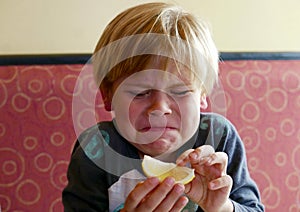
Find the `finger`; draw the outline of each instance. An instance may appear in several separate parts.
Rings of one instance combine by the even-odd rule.
[[[231,189],[233,182],[232,178],[228,175],[225,175],[213,180],[209,182],[209,189],[212,190],[217,190],[223,188],[227,188],[228,191],[231,190]]]
[[[189,154],[195,150],[193,149],[189,149],[184,152],[177,158],[176,163],[178,165],[182,165],[182,166],[186,164],[187,162],[188,164],[189,158]]]
[[[223,175],[226,174],[226,170],[228,162],[228,155],[226,153],[222,152],[216,152],[207,157],[202,160],[205,165],[210,166],[214,165],[219,164],[218,169],[219,167],[219,170]]]
[[[153,189],[159,185],[159,179],[154,177],[146,179],[143,183],[139,183],[129,194],[125,202],[126,209],[130,211],[131,210],[135,209],[139,204]]]
[[[198,160],[201,158],[208,156],[213,153],[215,152],[212,146],[208,145],[204,145],[195,149],[191,149],[187,150],[179,156],[176,162],[179,165],[184,165],[189,162],[191,162],[191,157],[194,162],[194,160]]]
[[[172,189],[175,183],[175,182],[174,178],[170,177],[167,177],[163,182],[152,191],[151,192],[143,202],[138,207],[139,210],[142,211],[151,211],[155,209],[164,199],[167,195]]]
[[[195,151],[191,152],[189,155],[189,159],[191,164],[196,164],[201,163],[202,165],[203,158],[205,158],[215,153],[215,152],[212,146],[208,145],[203,145],[203,146],[196,148]]]
[[[188,204],[188,200],[189,201],[187,197],[183,196],[181,196],[176,202],[172,209],[169,211],[174,212],[178,212],[182,211],[184,207]]]
[[[173,208],[181,208],[185,201],[183,203],[179,198],[183,195],[185,187],[181,184],[175,184],[172,189],[167,195],[163,201],[161,203],[156,209],[156,211],[169,211]],[[180,201],[180,203],[177,202]]]

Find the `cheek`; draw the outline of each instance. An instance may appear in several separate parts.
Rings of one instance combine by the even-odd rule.
[[[184,134],[188,134],[190,135],[194,133],[197,129],[200,121],[200,101],[195,101],[195,99],[189,100],[190,101],[186,101],[180,104],[179,104],[181,120],[182,130]]]
[[[183,124],[190,123],[196,124],[194,123],[196,122],[194,121],[199,120],[200,114],[200,108],[199,104],[185,104],[180,107],[180,113],[181,119]]]
[[[115,119],[119,125],[122,124],[122,127],[125,127],[124,124],[125,123],[129,121],[129,114],[130,102],[125,98],[120,97],[122,96],[118,96],[116,95],[112,102],[112,109],[115,115]]]
[[[178,100],[178,105],[180,112],[182,115],[189,114],[189,115],[194,114],[200,114],[200,107],[201,100],[200,102],[200,97],[197,96],[199,95],[192,95],[187,98],[183,99],[179,101]]]
[[[134,104],[130,104],[128,112],[129,114],[129,120],[134,127],[135,125],[135,124],[140,114],[140,108],[138,106]]]
[[[142,102],[136,102],[134,99],[130,98],[123,94],[124,95],[118,95],[118,92],[114,97],[112,107],[113,105],[113,110],[115,115],[115,119],[120,127],[122,127],[122,129],[135,128],[136,128],[136,126],[143,117],[143,112],[145,107]]]
[[[125,138],[130,141],[130,140],[134,140],[135,134],[136,134],[136,130],[134,126],[134,121],[136,118],[134,110],[134,108],[130,107],[130,102],[125,99],[121,99],[121,98],[117,100],[119,101],[114,101],[114,108],[113,106],[115,116],[114,120],[115,120],[114,124],[116,124],[116,127],[119,133]]]

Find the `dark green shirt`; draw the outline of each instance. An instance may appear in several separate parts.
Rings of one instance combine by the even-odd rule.
[[[121,136],[116,129],[113,122],[101,122],[83,132],[77,140],[73,150],[67,174],[68,180],[68,184],[63,191],[62,196],[64,207],[66,212],[73,211],[109,211],[109,203],[108,190],[114,183],[118,181],[119,177],[130,170],[135,169],[142,173],[140,160],[137,149]],[[177,151],[178,156],[184,151],[191,148],[196,148],[203,145],[209,145],[213,146],[215,150],[225,152],[228,156],[228,162],[227,173],[233,178],[233,185],[230,196],[236,211],[265,211],[261,202],[258,189],[255,183],[251,178],[248,170],[244,146],[234,126],[225,117],[212,113],[202,113],[198,130],[192,138],[183,146]],[[200,207],[196,211],[202,211]]]

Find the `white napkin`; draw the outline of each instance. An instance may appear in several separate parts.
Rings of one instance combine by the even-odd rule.
[[[122,208],[125,201],[128,195],[139,182],[143,181],[147,178],[146,177],[138,171],[134,169],[122,175],[117,182],[112,185],[108,190],[109,198],[109,211],[114,212],[114,211],[118,211]]]

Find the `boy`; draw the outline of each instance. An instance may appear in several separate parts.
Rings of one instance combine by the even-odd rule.
[[[63,202],[66,211],[181,211],[185,209],[192,211],[264,211],[257,187],[249,176],[243,144],[233,126],[224,117],[211,113],[199,113],[207,107],[206,96],[212,89],[218,77],[218,53],[207,28],[192,15],[173,5],[162,3],[147,3],[127,9],[110,22],[104,31],[96,47],[93,57],[94,75],[100,89],[106,110],[113,112],[113,121],[101,122],[85,131],[78,139],[73,151],[68,173],[69,182],[63,193]],[[171,176],[160,183],[157,178],[141,178],[141,161],[146,154],[167,161],[176,162],[179,166],[190,165],[195,171],[195,178],[186,185],[176,184]]]

